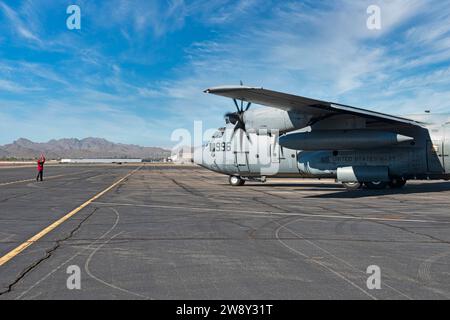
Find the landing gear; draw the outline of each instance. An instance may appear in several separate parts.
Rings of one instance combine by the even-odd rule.
[[[233,186],[243,186],[245,183],[245,179],[244,181],[241,177],[235,176],[230,176],[229,179],[229,183]]]
[[[394,189],[398,189],[404,187],[407,181],[407,180],[403,178],[392,178],[390,182],[389,183],[390,188]]]
[[[386,188],[388,184],[387,182],[379,181],[373,181],[371,182],[366,182],[364,183],[365,185],[368,189],[377,190],[381,190]]]
[[[358,182],[342,182],[342,185],[349,191],[361,189],[363,185],[368,189],[373,190],[381,190],[387,188],[388,186],[392,189],[397,189],[401,188],[406,184],[407,180],[402,178],[391,178],[390,182],[379,181],[365,182],[364,183]]]
[[[342,184],[346,189],[350,191],[357,190],[362,188],[362,183],[358,182],[342,182]]]

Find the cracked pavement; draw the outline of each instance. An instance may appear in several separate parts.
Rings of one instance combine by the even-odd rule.
[[[343,299],[450,299],[450,182],[412,182],[402,191],[346,191],[330,180],[292,180],[270,179],[267,184],[249,183],[242,187],[229,187],[226,177],[193,166],[147,165],[0,267],[0,299]],[[0,169],[0,256],[5,254],[136,168],[130,165],[97,166],[47,166],[45,175],[57,177],[40,183],[26,182],[1,185],[34,177],[34,168]],[[375,264],[381,268],[381,290],[368,290],[366,268]],[[77,265],[81,271],[81,290],[67,290],[67,266]]]

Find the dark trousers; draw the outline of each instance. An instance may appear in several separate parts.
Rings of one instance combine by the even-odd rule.
[[[43,170],[39,170],[36,178],[36,181],[41,180],[39,181],[43,181]]]

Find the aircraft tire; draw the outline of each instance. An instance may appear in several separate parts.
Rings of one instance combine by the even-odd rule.
[[[387,182],[379,181],[375,181],[371,182],[366,182],[364,183],[367,188],[373,190],[381,190],[386,188],[388,184]]]
[[[406,179],[400,178],[392,178],[390,182],[389,183],[390,188],[397,189],[404,187],[407,181]]]
[[[241,177],[237,176],[231,176],[230,175],[229,180],[230,185],[235,186],[243,186],[245,183],[245,179],[244,181]]]
[[[358,182],[342,182],[342,184],[347,190],[351,191],[360,189],[362,187],[362,183]]]

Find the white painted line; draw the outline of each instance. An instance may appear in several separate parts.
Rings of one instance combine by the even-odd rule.
[[[290,246],[280,238],[279,233],[282,228],[288,231],[301,240],[304,237],[302,237],[287,227],[290,224],[294,222],[294,221],[289,222],[283,225],[282,225],[276,221],[274,222],[280,226],[276,231],[275,234],[276,239],[285,247],[303,257],[308,262],[316,264],[327,270],[338,277],[345,281],[349,284],[368,296],[374,300],[378,300],[377,298],[352,281],[347,277],[341,273],[335,270],[326,264],[311,258],[312,257]]]
[[[35,179],[23,179],[25,180],[12,181],[10,182],[0,183],[0,186],[5,186],[15,184],[27,182],[32,182],[37,180]],[[67,175],[58,175],[54,176],[44,177],[45,180],[50,179],[66,176]]]
[[[75,173],[63,174],[51,176],[44,176],[44,181],[47,180],[63,177],[82,174],[94,171],[92,170],[86,170],[88,171],[84,171]],[[27,179],[15,181],[0,183],[0,186],[4,186],[21,183],[28,182],[32,182],[36,181],[36,178],[32,179]]]
[[[214,208],[196,207],[174,206],[152,205],[144,205],[125,203],[114,203],[98,202],[96,201],[91,204],[96,204],[110,206],[119,206],[142,207],[154,208],[163,209],[174,209],[196,211],[205,211],[213,213],[216,212],[225,212],[233,214],[244,214],[242,213],[265,215],[297,216],[313,217],[318,218],[343,219],[363,220],[372,221],[382,221],[399,222],[422,223],[429,223],[450,224],[450,221],[447,222],[430,220],[410,219],[379,218],[371,217],[358,217],[346,215],[333,215],[311,214],[290,212],[290,213],[277,212],[263,211],[252,211],[233,209],[222,209]]]

